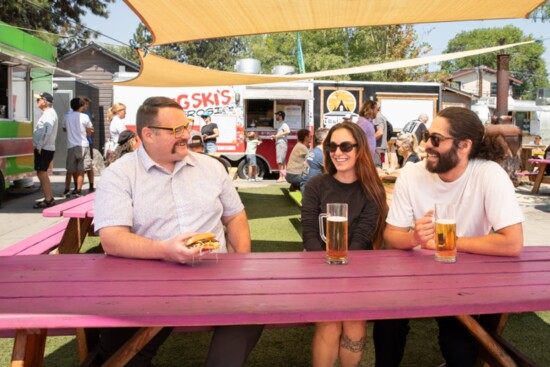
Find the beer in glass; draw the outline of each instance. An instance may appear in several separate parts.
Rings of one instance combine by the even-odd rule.
[[[326,262],[329,264],[347,264],[348,260],[348,205],[344,203],[329,203],[327,206],[327,213],[320,214],[319,219],[320,234],[322,239],[326,242]],[[325,235],[323,219],[326,218],[326,237]]]
[[[456,204],[435,204],[435,259],[441,262],[452,263],[456,262],[456,256],[457,252],[456,245]]]

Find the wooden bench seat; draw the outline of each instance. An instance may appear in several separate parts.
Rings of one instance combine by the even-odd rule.
[[[57,247],[60,243],[66,228],[70,220],[65,220],[38,233],[16,243],[0,251],[0,256],[29,255],[35,255],[48,253]]]

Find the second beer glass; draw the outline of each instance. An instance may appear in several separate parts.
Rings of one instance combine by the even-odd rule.
[[[347,264],[348,260],[348,204],[342,203],[329,203],[327,206],[327,213],[323,213],[319,215],[319,225],[321,238],[326,242],[326,262],[329,264]],[[326,218],[326,235],[325,237],[324,224],[324,218]]]
[[[456,255],[457,251],[456,246],[456,204],[435,204],[435,248],[436,246],[435,258],[437,261],[451,263],[456,262]]]

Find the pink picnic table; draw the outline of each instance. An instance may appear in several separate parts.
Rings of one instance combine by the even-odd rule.
[[[545,176],[545,171],[548,164],[550,164],[550,160],[548,159],[528,159],[528,162],[537,164],[538,168],[538,172],[535,178],[535,179],[532,191],[533,194],[538,194],[538,193],[541,183],[550,183],[550,176]]]
[[[59,245],[58,250],[59,254],[73,254],[78,252],[88,232],[93,231],[92,223],[94,215],[93,202],[96,194],[92,193],[43,210],[43,217],[62,217],[69,218],[69,222]]]
[[[158,261],[130,259],[88,254],[56,256],[39,255],[0,257],[0,329],[17,330],[13,359],[20,360],[33,355],[32,362],[41,361],[44,351],[42,341],[50,328],[142,327],[141,331],[125,350],[114,356],[109,365],[122,365],[133,355],[131,350],[142,345],[165,326],[190,327],[245,324],[282,324],[340,320],[414,318],[454,315],[469,328],[499,365],[512,366],[513,362],[502,341],[487,333],[496,328],[502,313],[550,310],[550,247],[526,247],[520,257],[507,258],[460,253],[456,264],[445,264],[434,261],[432,252],[424,250],[407,251],[391,250],[351,252],[349,265],[325,265],[323,252],[287,252],[209,255],[191,266]],[[469,315],[496,317],[496,324],[489,326],[480,324]]]

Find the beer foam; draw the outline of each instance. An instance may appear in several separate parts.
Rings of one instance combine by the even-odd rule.
[[[449,225],[456,224],[456,220],[452,219],[438,219],[437,218],[436,223],[442,224],[446,224]]]
[[[346,222],[347,220],[347,218],[342,216],[332,216],[328,218],[328,221],[335,222]]]

